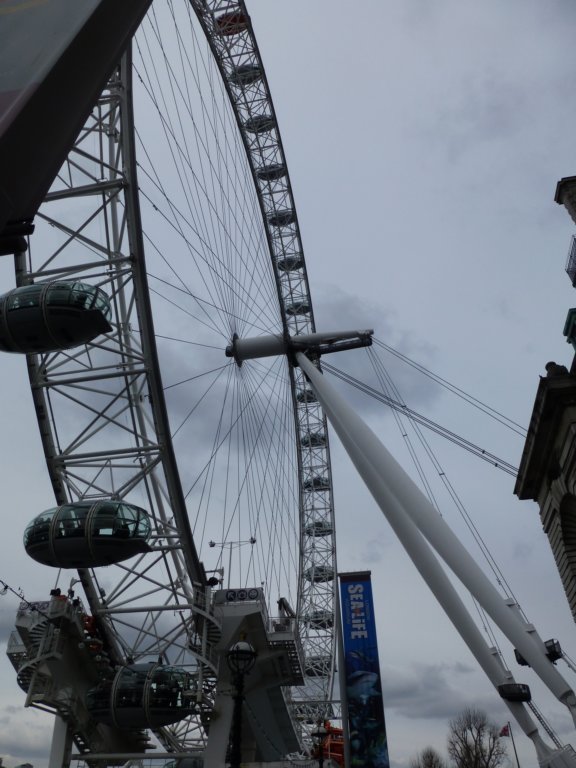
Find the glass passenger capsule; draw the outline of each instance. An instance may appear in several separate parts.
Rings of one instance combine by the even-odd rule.
[[[151,523],[148,513],[137,506],[118,501],[99,500],[95,501],[81,501],[50,509],[37,516],[27,527],[24,534],[24,544],[27,554],[40,563],[58,568],[79,568],[103,566],[120,562],[149,550],[148,540],[151,533]]]
[[[301,445],[304,447],[322,447],[326,445],[326,435],[322,432],[309,432],[301,438]]]
[[[321,565],[317,565],[309,568],[303,573],[307,581],[315,583],[325,583],[334,580],[334,570],[331,566]]]
[[[316,610],[305,616],[304,619],[309,626],[314,629],[322,629],[331,628],[334,623],[334,617],[332,612],[327,610]]]
[[[296,253],[298,254],[288,255],[277,259],[276,263],[279,270],[286,272],[296,271],[302,268],[304,264],[304,260],[301,254]]]
[[[101,289],[85,283],[57,281],[26,286],[14,289],[0,296],[0,350],[23,353],[39,353],[71,348],[92,340],[98,336],[112,330],[109,321],[111,310],[109,298]]]
[[[305,533],[309,536],[318,537],[327,536],[333,533],[333,528],[330,522],[326,520],[318,520],[313,522],[306,525],[305,529]]]
[[[320,475],[316,475],[304,481],[303,486],[304,490],[311,491],[324,491],[330,489],[330,484],[328,478]]]
[[[291,316],[305,315],[309,313],[311,309],[310,303],[305,299],[300,299],[290,304],[286,305],[286,313]]]
[[[245,87],[255,83],[262,78],[262,72],[260,67],[256,64],[247,63],[239,65],[229,72],[228,77],[229,82],[239,87]]]
[[[256,170],[256,177],[262,181],[275,181],[286,176],[287,171],[285,164],[276,163],[261,167]]]
[[[245,30],[248,25],[248,19],[245,13],[241,11],[229,11],[231,12],[221,14],[214,19],[215,31],[222,36],[230,36],[235,35]]]
[[[113,679],[104,680],[86,693],[86,706],[94,721],[122,729],[154,728],[178,722],[195,711],[195,697],[196,687],[194,678],[182,668],[152,664],[139,663],[120,668]]]
[[[317,402],[317,398],[315,393],[312,389],[308,388],[304,388],[297,392],[296,398],[299,403],[308,403]]]
[[[258,134],[268,132],[274,128],[275,124],[274,117],[267,115],[259,115],[245,120],[244,127],[247,132],[254,134]]]
[[[296,215],[294,209],[283,209],[269,214],[267,218],[270,225],[278,227],[284,227],[294,223],[296,219]]]

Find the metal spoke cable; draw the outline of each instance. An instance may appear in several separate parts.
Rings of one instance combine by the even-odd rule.
[[[154,209],[182,239],[194,259],[198,256],[212,272],[228,286],[231,294],[240,301],[241,306],[250,308],[251,313],[275,322],[277,313],[274,306],[273,287],[271,281],[267,288],[265,294],[262,294],[263,303],[256,303],[254,293],[249,293],[250,286],[243,286],[238,276],[233,271],[227,272],[223,263],[208,244],[204,254],[197,249],[181,228],[180,224],[181,220],[194,231],[192,225],[181,213],[162,187],[151,176],[145,169],[139,166],[152,183],[160,190],[174,216],[174,221],[153,201],[146,191],[141,190],[142,197],[150,203]],[[179,274],[161,252],[148,234],[144,233],[147,240],[184,287],[186,293],[197,300],[195,295],[191,290],[182,280]],[[207,290],[203,270],[198,269]],[[209,305],[222,310],[222,306],[213,302]],[[215,259],[210,259],[208,255],[214,255]],[[253,269],[253,276],[258,273]]]
[[[195,501],[196,513],[193,525],[194,536],[198,530],[201,535],[201,541],[206,542],[206,530],[212,509],[211,503],[213,488],[219,481],[217,474],[217,464],[214,457],[219,455],[219,445],[225,443],[226,437],[222,438],[222,433],[225,429],[225,417],[230,389],[233,379],[233,372],[231,367],[228,371],[228,379],[224,397],[222,403],[212,445],[212,455],[198,473],[197,478],[193,485],[189,494],[195,489],[195,485],[198,485],[198,497]]]
[[[366,384],[359,381],[349,374],[323,361],[323,369],[368,395],[407,415],[412,421],[418,423],[445,438],[512,476],[516,476],[518,470],[513,465],[451,431],[393,399]]]
[[[180,106],[182,102],[182,92],[177,99],[174,92],[174,83],[175,79],[174,72],[168,59],[156,27],[152,27],[162,55],[161,59],[165,65],[167,78],[173,98],[173,115],[169,121],[164,118],[164,114],[169,114],[166,97],[166,90],[162,88],[157,70],[155,57],[150,55],[151,68],[155,75],[157,87],[163,107],[162,110],[155,94],[153,101],[163,121],[163,126],[165,133],[169,133],[183,163],[178,163],[173,153],[174,168],[180,181],[184,199],[187,204],[190,216],[194,217],[194,211],[199,210],[204,219],[204,212],[202,204],[192,206],[193,191],[190,185],[190,176],[194,180],[196,191],[198,191],[197,174],[192,171],[192,164],[191,157],[188,147],[188,135],[184,130],[180,113]],[[204,238],[205,242],[211,239],[214,244],[213,250],[222,253],[222,243],[223,227],[217,227],[216,224],[222,224],[221,215],[216,212],[214,202],[214,171],[211,175],[211,190],[209,194],[206,185],[202,186],[203,196],[209,207],[211,224],[212,238],[208,236],[206,228]],[[191,106],[188,114],[193,126],[196,127]],[[223,287],[216,280],[214,286],[215,290],[221,292]],[[221,293],[220,298],[221,305],[226,306],[225,296]],[[176,125],[180,128],[180,139],[176,139]],[[232,235],[226,227],[227,237],[232,239]],[[149,50],[150,46],[145,34],[144,39]],[[208,155],[207,147],[204,147],[204,156]],[[190,170],[190,175],[185,175],[186,168]]]
[[[173,68],[168,58],[158,30],[158,24],[154,7],[150,16],[150,24],[159,52],[158,56],[153,56],[150,50],[151,46],[146,32],[143,33],[143,39],[147,47],[151,69],[155,76],[156,90],[151,86],[154,91],[153,103],[162,114],[170,114],[168,129],[172,135],[178,147],[180,156],[186,160],[181,166],[175,163],[175,169],[178,174],[190,216],[193,208],[200,214],[199,229],[204,228],[204,241],[210,241],[204,209],[201,205],[193,205],[194,191],[190,185],[190,176],[179,175],[184,171],[185,164],[191,167],[191,154],[188,143],[190,131],[184,129],[181,113],[181,109],[183,105],[187,106]],[[164,72],[168,85],[168,89],[162,87],[160,80],[159,69],[160,64],[164,64]],[[170,94],[174,113],[168,113],[167,99]],[[212,230],[212,239],[216,239],[213,219],[211,220]],[[188,107],[188,117],[192,119],[192,125],[194,126],[192,110]],[[163,110],[160,110],[160,106],[156,92],[160,94]],[[175,140],[177,127],[179,131],[179,142]],[[144,61],[149,83],[151,79]],[[192,173],[192,178],[196,183],[196,175]],[[197,131],[192,131],[193,135],[197,136]],[[175,89],[179,91],[177,97],[175,93]],[[195,186],[197,192],[199,187]],[[209,195],[205,194],[207,200]],[[201,188],[205,190],[205,185]]]
[[[255,441],[261,463],[255,465],[259,470],[252,480],[250,493],[253,503],[250,513],[253,529],[261,532],[258,538],[258,547],[261,552],[264,571],[262,579],[269,583],[272,566],[282,571],[287,579],[288,573],[284,567],[284,550],[291,547],[281,547],[282,540],[278,536],[278,523],[287,519],[283,511],[289,508],[279,495],[285,484],[276,480],[296,476],[290,474],[294,469],[291,453],[286,449],[286,435],[291,434],[286,430],[291,426],[286,417],[285,402],[280,397],[267,420],[265,440],[258,440],[261,431],[255,417],[249,426],[250,434],[249,441]],[[273,552],[279,553],[281,560],[277,563],[273,563]],[[264,380],[266,387],[270,389],[270,380]],[[284,540],[287,544],[291,539],[287,536]],[[254,372],[251,377],[255,379]]]
[[[243,299],[243,295],[251,294],[251,307],[246,307],[248,319],[251,313],[253,318],[249,324],[252,329],[256,327],[263,329],[264,323],[263,316],[271,313],[268,308],[273,306],[277,315],[276,299],[273,292],[275,288],[272,283],[267,293],[259,292],[261,298],[257,298],[255,307],[254,296],[259,291],[252,290],[265,272],[264,266],[268,267],[268,261],[260,263],[254,260],[254,250],[261,252],[266,243],[262,230],[255,236],[247,215],[241,219],[247,223],[239,225],[243,233],[238,238],[238,230],[235,228],[235,236],[229,235],[228,239],[215,239],[210,228],[211,235],[207,235],[209,224],[201,222],[198,226],[191,223],[189,214],[177,209],[170,199],[169,193],[162,188],[155,170],[151,173],[143,168],[144,175],[161,194],[168,207],[159,204],[148,196],[151,204],[168,221],[172,222],[171,226],[185,241],[189,239],[186,233],[187,228],[193,229],[202,242],[198,243],[199,248],[190,243],[187,247],[195,250],[195,257],[203,260],[216,278],[223,277],[218,285],[229,285],[229,298],[225,298],[222,292],[211,294],[213,303],[217,304],[221,314],[227,314],[230,328],[241,328],[242,321],[238,314],[238,308],[248,303]],[[221,123],[215,90],[209,96],[212,100],[212,107],[209,112],[203,104],[200,117],[196,118],[204,125],[204,134],[211,133],[210,146],[216,147],[212,153],[213,159],[198,169],[194,183],[188,184],[183,176],[180,182],[181,188],[188,191],[187,199],[191,197],[190,191],[194,188],[198,190],[195,194],[209,200],[208,206],[201,206],[210,210],[210,214],[218,220],[218,231],[230,225],[230,217],[235,218],[235,227],[239,220],[233,211],[228,217],[217,213],[222,204],[231,198],[230,188],[236,186],[231,184],[227,161],[231,152],[222,148],[227,136],[226,129],[218,130],[213,126]],[[263,500],[256,503],[256,510],[261,509],[258,514],[268,527],[264,535],[260,537],[263,541],[271,537],[280,540],[284,534],[275,532],[285,523],[285,516],[274,513],[280,505],[271,495],[269,500]],[[181,165],[186,166],[192,149],[184,137],[179,139],[181,119],[181,113],[177,108],[170,128],[163,127],[171,141],[178,143],[173,158],[179,158]],[[209,510],[211,502],[208,501],[218,483],[228,483],[233,481],[223,477],[215,478],[217,471],[214,461],[211,470],[205,467],[203,509]],[[222,420],[219,434],[221,445],[214,449],[214,459],[220,451],[231,451],[229,442],[233,433],[241,427],[235,424],[233,429],[227,429]],[[277,484],[269,479],[260,480],[258,484],[272,494],[277,492]],[[209,146],[206,140],[196,126],[192,131],[198,144],[205,148]],[[274,462],[278,470],[285,472],[286,458],[279,452]],[[238,249],[247,247],[245,243],[249,244],[251,267],[243,267],[247,262],[247,257]],[[158,111],[161,103],[163,109],[167,109],[168,100],[154,96]],[[173,94],[171,100],[184,94],[183,90],[174,91],[170,85],[168,90]],[[214,169],[223,176],[223,181],[214,182]],[[189,99],[185,94],[182,99],[183,109],[188,109]],[[178,290],[184,294],[193,294],[189,289],[179,289],[172,285],[171,290]],[[191,380],[193,377],[185,377],[178,385]],[[286,427],[288,435],[293,425],[287,422]],[[283,568],[283,562],[274,564],[274,568]],[[270,556],[272,547],[265,549],[265,554]],[[204,287],[208,290],[206,278],[202,276]],[[289,575],[290,567],[285,567],[285,577]],[[154,77],[157,83],[161,77],[157,72]],[[235,159],[231,167],[236,171],[237,163]],[[265,578],[267,582],[271,583],[270,577],[266,573]],[[269,419],[273,422],[278,422],[279,417]],[[249,411],[245,413],[244,419],[249,419]],[[163,296],[165,292],[156,291],[157,295]],[[252,426],[252,431],[257,433],[257,426]],[[279,325],[279,317],[272,325]],[[254,249],[253,244],[258,240],[258,246]],[[241,194],[243,202],[248,196]],[[158,280],[162,280],[162,276],[153,276]],[[239,153],[240,147],[234,156],[236,159]],[[206,191],[200,191],[200,183]],[[173,301],[165,295],[164,300]],[[205,307],[211,303],[204,300]],[[230,511],[228,519],[232,525],[231,517]],[[223,531],[223,541],[227,532]],[[268,321],[267,330],[272,324]],[[192,300],[197,301],[196,297],[191,296]],[[237,415],[232,421],[237,422]],[[179,432],[184,422],[177,429]],[[191,207],[189,201],[187,210]],[[199,520],[198,525],[204,525]],[[291,572],[296,572],[296,566]],[[251,481],[245,480],[246,485]],[[271,510],[274,514],[270,518]],[[238,147],[238,142],[233,146]],[[177,164],[177,159],[172,160]],[[183,312],[188,311],[183,307]],[[194,51],[194,57],[198,52]],[[178,302],[172,302],[177,306]],[[236,310],[230,309],[236,306]]]
[[[210,241],[210,237],[204,213],[204,208],[201,203],[201,198],[207,202],[209,207],[211,203],[205,187],[198,184],[197,174],[190,167],[190,157],[186,151],[187,141],[185,133],[180,142],[175,133],[175,126],[179,121],[172,121],[166,102],[165,89],[161,87],[157,70],[156,58],[152,53],[147,35],[143,31],[143,40],[149,53],[147,59],[140,45],[137,41],[137,50],[140,55],[143,71],[135,64],[134,69],[141,85],[157,113],[172,160],[172,166],[180,184],[180,188],[184,202],[188,209],[190,219],[195,220],[195,230],[203,247]],[[183,176],[187,165],[191,176]],[[190,177],[194,180],[194,190],[189,185]],[[137,132],[138,139],[143,144],[139,130]],[[199,213],[200,219],[195,219],[195,212]],[[182,136],[182,125],[180,121],[180,131]],[[150,70],[155,74],[153,79]],[[197,193],[196,198],[193,191]]]
[[[254,296],[247,293],[234,272],[228,272],[225,265],[210,245],[201,240],[202,244],[206,246],[203,254],[198,250],[184,232],[181,226],[182,221],[199,237],[201,237],[192,224],[176,206],[158,181],[156,172],[154,169],[155,178],[144,168],[139,163],[139,167],[150,181],[161,193],[173,214],[172,218],[156,204],[145,190],[140,189],[141,196],[151,204],[154,209],[182,239],[194,260],[198,257],[214,275],[217,279],[228,285],[230,290],[243,306],[250,306],[251,311],[255,312]],[[259,316],[266,316],[274,304],[272,283],[271,282],[263,303],[257,307]],[[155,245],[153,246],[162,259],[184,286],[188,294],[194,298],[193,292],[182,281],[179,274]],[[210,289],[207,284],[203,269],[199,268],[198,272],[207,291],[211,293]],[[222,302],[216,303],[212,296],[212,306],[222,311]],[[145,233],[147,241],[152,242],[151,237]],[[275,312],[272,320],[276,321]]]
[[[211,98],[215,103],[215,93],[217,89],[222,99],[223,108],[216,111],[214,117],[224,130],[226,126],[221,116],[227,112],[228,98],[214,60],[206,48],[207,55],[202,57],[198,62],[197,52],[200,46],[197,42],[197,35],[191,20],[191,11],[188,5],[188,12],[192,37],[196,44],[194,46],[195,62],[191,62],[186,47],[182,42],[179,25],[175,22],[175,30],[179,45],[181,56],[185,61],[182,66],[183,75],[189,71],[196,82],[198,78],[197,72],[200,64],[212,83]],[[227,185],[231,183],[233,174],[236,180],[232,189],[238,201],[244,201],[249,195],[256,204],[255,191],[247,176],[240,173],[240,169],[246,168],[246,156],[238,131],[226,132],[227,145],[228,149],[234,146],[234,153],[230,153],[232,162],[225,165]],[[260,220],[258,215],[253,208],[253,215],[249,222],[251,234],[255,232],[261,233]],[[252,255],[255,249],[254,242],[247,241],[247,253]],[[204,118],[208,112],[202,92],[200,97]],[[242,195],[237,194],[237,182],[242,186]],[[190,118],[194,123],[193,110],[189,109]],[[211,162],[210,153],[206,153],[208,162]],[[169,4],[173,14],[173,2],[170,0]],[[217,149],[221,150],[221,146],[217,143]],[[267,249],[261,252],[267,255]],[[213,86],[215,81],[218,87]],[[222,189],[222,183],[218,182]],[[234,215],[230,210],[230,215]]]
[[[183,241],[191,257],[195,260],[196,256],[210,266],[210,262],[207,255],[207,249],[203,254],[183,231],[182,223],[186,224],[199,238],[201,245],[207,245],[202,237],[191,222],[181,213],[158,181],[156,169],[151,165],[155,178],[138,162],[138,168],[161,193],[169,208],[172,217],[162,210],[159,206],[143,188],[139,186],[139,191],[142,198],[150,203],[152,207],[176,233]],[[166,258],[159,248],[154,244],[149,234],[144,232],[146,240],[152,243],[155,250],[164,262],[182,284],[190,296],[194,295],[190,289],[184,282],[175,268]],[[199,270],[202,282],[212,299],[211,305],[216,306],[204,278],[203,270]],[[144,143],[140,142],[145,154]]]
[[[478,614],[481,626],[488,637],[490,642],[497,650],[506,668],[508,666],[505,661],[505,658],[494,631],[493,625],[488,615],[482,607],[472,595],[470,595],[474,606]]]
[[[162,56],[161,57],[165,67],[172,96],[172,100],[176,114],[187,165],[191,167],[191,155],[188,145],[188,132],[184,130],[180,113],[181,105],[185,105],[189,122],[195,128],[193,132],[196,143],[196,154],[204,158],[208,153],[205,146],[203,152],[198,152],[198,134],[194,117],[194,113],[189,98],[189,91],[185,96],[175,74],[171,63],[167,56],[156,24],[153,29]],[[211,214],[212,241],[220,253],[222,252],[222,232],[216,228],[214,218]],[[190,178],[186,177],[188,192],[185,197],[191,214],[192,210],[191,199],[193,195],[189,184]],[[207,230],[207,226],[202,206],[194,206],[200,208],[203,220]],[[173,9],[170,5],[175,31],[177,27]],[[212,194],[214,193],[214,178],[212,174]],[[180,62],[182,62],[181,49],[179,46]],[[206,182],[204,177],[203,189],[206,190]],[[192,176],[196,185],[196,175]],[[212,214],[214,209],[210,208],[210,213]],[[174,90],[178,90],[177,96]],[[206,234],[206,240],[210,239]],[[225,304],[222,296],[221,301]]]
[[[249,458],[253,445],[260,459],[254,461],[250,458],[250,464],[254,464],[255,471],[250,471],[247,479],[251,524],[251,530],[257,531],[257,545],[267,556],[273,549],[277,554],[283,551],[276,545],[272,531],[282,513],[282,506],[277,494],[277,486],[282,486],[274,479],[281,478],[287,464],[283,446],[271,429],[271,425],[287,426],[281,412],[283,406],[280,399],[272,411],[259,417],[253,408],[249,408],[242,437],[245,442],[246,451],[245,455]],[[268,568],[260,579],[269,583]],[[274,564],[277,569],[282,566],[282,554],[279,563]],[[265,386],[269,387],[267,378],[262,380]],[[262,522],[267,526],[266,531],[261,528]],[[259,386],[258,380],[254,381],[253,386]],[[274,474],[279,469],[280,475]],[[272,520],[267,519],[271,514]]]
[[[212,182],[212,196],[205,195],[208,201],[212,215],[219,216],[215,212],[214,205],[212,200],[215,196],[214,189],[215,184],[219,185],[220,189],[223,194],[223,187],[222,183],[210,158],[211,153],[205,151],[207,146],[204,146],[202,156],[206,155],[210,163],[211,176]],[[258,218],[257,201],[252,188],[250,212],[249,217],[250,227],[250,232],[254,232]],[[249,271],[248,260],[243,258],[241,253],[238,252],[238,247],[235,239],[229,233],[226,244],[229,249],[233,248],[240,257],[244,264],[245,269]],[[219,138],[216,134],[215,123],[213,122],[210,127],[212,131],[216,144],[216,153],[219,163],[224,155],[221,149],[221,143]],[[248,198],[246,182],[244,182],[243,195],[236,194],[236,203],[242,202],[243,206]],[[183,141],[185,145],[181,152],[187,159],[186,166],[191,167],[189,152],[186,151],[186,134],[182,131]],[[222,209],[224,211],[229,210],[229,215],[236,217],[236,207],[232,208],[229,204],[230,200],[224,199],[225,205]],[[174,98],[175,107],[178,117],[177,122],[181,123],[181,119],[179,115],[179,106],[182,95],[181,89],[178,94],[179,98]],[[245,244],[246,250],[252,260],[254,249],[253,237],[252,240]],[[175,79],[169,62],[164,51],[164,59],[170,75],[169,79],[171,83]],[[194,118],[192,109],[190,105],[188,116],[195,127]],[[226,131],[225,125],[220,116],[219,123],[223,126],[227,138],[231,131]],[[225,250],[220,242],[220,247],[215,246],[220,254]],[[237,166],[237,162],[234,162],[233,167],[236,174],[238,173]],[[243,219],[247,220],[245,207],[243,207]],[[239,141],[234,130],[233,134],[235,142]],[[243,229],[236,225],[235,232],[239,232]],[[203,113],[206,114],[206,108],[202,100]],[[230,176],[229,171],[224,176],[229,180]],[[218,233],[223,232],[222,227],[218,227]],[[213,89],[212,91],[212,100],[214,101]],[[180,172],[180,168],[176,166],[177,171]],[[222,85],[219,91],[223,91]]]
[[[284,445],[288,427],[285,400],[266,397],[268,407],[257,412],[252,406],[246,409],[247,417],[244,421],[242,439],[245,443],[246,464],[242,484],[250,485],[250,494],[255,500],[257,512],[252,529],[260,531],[260,520],[267,524],[267,529],[257,537],[262,543],[269,542],[268,552],[273,551],[281,556],[279,562],[272,562],[273,567],[277,569],[283,565],[282,541],[276,532],[281,516],[282,509],[277,496],[277,477],[272,471],[279,468],[282,475],[287,464]],[[268,373],[261,381],[255,380],[253,385],[261,389],[271,387],[267,378],[273,374]],[[269,582],[269,575],[263,575],[262,580]],[[276,366],[282,365],[279,360]]]
[[[375,345],[395,356],[456,395],[488,415],[503,425],[515,432],[522,437],[526,437],[526,428],[469,394],[455,385],[444,379],[392,347],[375,338],[373,340]]]
[[[288,378],[279,370],[284,366],[279,360],[275,373],[269,373],[265,382],[271,393],[274,389],[274,377],[282,376],[283,395],[277,399],[277,404],[269,419],[267,444],[257,443],[261,457],[261,465],[265,471],[257,478],[254,487],[254,495],[262,495],[262,489],[267,497],[260,500],[257,507],[257,522],[262,518],[267,525],[267,539],[275,544],[264,552],[268,559],[269,568],[274,567],[277,574],[282,570],[285,582],[290,582],[290,574],[297,574],[298,564],[294,558],[296,547],[292,546],[298,539],[298,519],[290,519],[287,513],[289,509],[297,510],[298,493],[296,487],[290,484],[289,479],[295,480],[297,476],[294,458],[295,454],[291,429],[293,416],[289,406],[290,399]],[[292,498],[288,499],[284,497],[285,487],[290,489]],[[279,562],[274,562],[274,551],[279,558]],[[285,478],[285,482],[277,482],[277,478]],[[270,509],[273,516],[268,521]],[[265,548],[264,538],[260,547]]]
[[[466,522],[490,567],[500,585],[505,581],[500,569],[480,536],[467,511],[457,494],[425,438],[419,425],[412,423],[411,425],[420,443],[456,507]],[[442,514],[428,479],[407,431],[404,427],[402,415],[393,410],[394,416],[402,435],[405,439],[428,497],[439,514]],[[389,387],[391,392],[399,402],[403,402],[402,398],[390,375],[376,354],[368,354],[378,379],[386,393],[390,396]],[[474,597],[470,594],[472,602],[479,616],[480,622],[491,643],[497,650],[502,659],[504,658],[489,618],[483,608]],[[511,593],[509,586],[507,591]]]
[[[507,597],[512,597],[518,605],[518,602],[502,571],[467,510],[422,432],[422,428],[414,421],[411,425],[419,441],[457,509],[471,533],[494,576],[498,584],[503,590]],[[381,359],[371,350],[367,350],[378,380],[387,395],[403,405],[404,403],[400,393]],[[506,667],[505,658],[497,638],[491,621],[483,608],[471,594],[472,602],[478,614],[481,626],[487,635],[492,646],[496,648]],[[553,739],[556,739],[548,724],[541,718],[542,723]],[[397,424],[401,424],[402,416],[398,413]],[[421,463],[418,462],[419,472],[421,477]],[[403,436],[407,433],[401,426]],[[437,504],[433,502],[435,507],[439,511]],[[427,482],[425,488],[430,487]]]
[[[210,456],[197,478],[193,481],[185,495],[187,498],[198,483],[199,479],[209,466],[217,452],[223,443],[237,426],[238,422],[243,415],[243,411],[234,416],[226,431],[223,435],[220,435],[219,428],[213,444],[214,446]],[[257,394],[255,391],[251,396],[248,402],[244,407],[248,407],[251,403],[251,401]],[[231,363],[228,367],[230,371],[233,371],[235,364]]]
[[[210,345],[198,342],[193,341],[189,339],[185,339],[159,334],[155,334],[156,338],[160,338],[166,340],[206,348],[210,349],[221,350],[221,347],[214,345]]]
[[[491,570],[497,582],[507,596],[513,598],[517,601],[509,584],[465,506],[448,477],[444,469],[424,435],[418,423],[413,422],[412,427],[421,445],[455,506],[468,528]],[[372,351],[368,349],[368,355],[380,381],[386,381],[397,403],[405,405],[400,393],[380,358]]]
[[[149,293],[157,297],[167,304],[177,309],[181,312],[210,330],[219,334],[223,340],[224,343],[229,339],[222,330],[217,326],[214,326],[210,323],[205,322],[192,312],[183,307],[183,306],[157,290],[149,285]],[[211,302],[201,301],[199,303],[204,305],[211,306]],[[153,279],[159,279],[152,275],[149,276]],[[156,336],[160,338],[160,333]]]
[[[196,315],[193,314],[183,306],[177,303],[155,289],[149,289],[161,298],[203,325],[218,333],[228,342],[230,338],[223,329],[212,324],[207,324]],[[216,307],[210,302],[200,297],[189,292],[189,290],[181,288],[153,274],[147,273],[150,278],[177,292],[182,293],[186,296],[192,298],[195,302],[204,307],[211,307],[215,309],[221,309]],[[241,321],[243,319],[241,315],[230,315],[230,319],[237,321]],[[264,326],[252,325],[253,328],[263,332],[266,330]]]
[[[198,472],[195,479],[193,479],[189,489],[184,495],[187,500],[198,484],[200,488],[200,494],[197,504],[196,514],[192,527],[194,537],[196,538],[198,526],[201,522],[201,542],[205,541],[205,532],[209,510],[210,490],[213,482],[216,469],[214,459],[218,454],[219,448],[224,443],[234,427],[234,421],[227,431],[225,425],[225,415],[234,377],[234,367],[232,363],[226,368],[227,376],[226,385],[223,389],[223,395],[216,424],[214,426],[214,435],[211,452],[205,463]],[[204,508],[204,514],[201,513]]]
[[[160,192],[168,204],[173,216],[169,217],[150,197],[145,191],[141,190],[141,194],[166,221],[182,237],[193,257],[197,256],[207,265],[214,275],[214,283],[217,287],[229,284],[230,280],[238,282],[234,272],[228,272],[227,266],[218,255],[215,246],[211,246],[205,238],[185,215],[173,203],[159,180],[159,175],[153,167],[145,148],[143,153],[148,157],[148,161],[154,172],[154,177],[139,163],[139,167],[152,183]],[[182,228],[181,223],[185,224],[197,235],[204,252],[199,251],[185,234]],[[271,280],[266,303],[260,308],[260,315],[265,313],[264,306],[273,306],[273,285]],[[165,117],[163,121],[168,145],[172,146],[173,141],[166,130]],[[211,292],[206,282],[204,270],[200,269],[199,273],[207,290]],[[179,176],[181,174],[180,165],[173,156],[174,165]],[[240,253],[237,252],[241,263],[245,262]],[[214,304],[220,306],[224,303],[222,299]],[[242,285],[240,283],[238,290],[243,293]],[[137,131],[140,142],[144,146],[142,139]],[[205,206],[199,205],[198,209],[203,210]],[[207,199],[208,205],[212,205],[211,200]],[[254,296],[250,297],[253,305]]]
[[[257,398],[249,391],[247,397],[250,401],[249,406],[235,405],[236,410],[242,409],[244,415],[238,422],[238,428],[235,432],[236,439],[244,441],[247,458],[245,466],[241,468],[228,459],[225,463],[228,473],[236,471],[238,475],[232,482],[246,487],[250,486],[248,495],[249,503],[259,507],[267,506],[265,512],[272,512],[278,516],[281,512],[277,501],[272,497],[268,500],[270,488],[274,494],[277,486],[272,480],[274,464],[286,465],[286,457],[281,454],[281,449],[275,450],[280,459],[273,460],[269,458],[274,455],[274,446],[277,441],[271,443],[264,433],[265,423],[263,427],[262,417],[256,420],[251,402]],[[234,521],[239,519],[239,511],[235,507],[223,521],[223,528],[220,535],[225,542],[232,532]],[[257,524],[250,527],[258,542],[265,543],[269,537],[266,531],[262,532]],[[263,419],[276,425],[279,420],[278,407]],[[269,476],[261,475],[253,479],[255,469],[261,472],[262,466],[271,468],[266,470]],[[255,547],[252,547],[248,565],[249,570],[254,568],[252,555]],[[260,576],[261,581],[271,581],[266,573]],[[268,463],[262,462],[265,453],[268,457]],[[245,389],[246,384],[243,380],[240,390]],[[263,455],[258,459],[254,451]],[[230,438],[226,441],[230,450]],[[260,383],[256,381],[256,386],[261,387]],[[238,401],[238,393],[234,399]],[[266,522],[266,514],[262,517]],[[263,384],[268,383],[263,378]]]
[[[184,426],[216,385],[220,377],[230,364],[226,364],[215,369],[210,370],[178,382],[167,387],[164,387],[164,391],[189,383],[212,373],[218,374],[207,386],[200,396],[196,400],[194,404],[180,423],[178,427],[173,430],[172,435],[172,439],[176,436]]]

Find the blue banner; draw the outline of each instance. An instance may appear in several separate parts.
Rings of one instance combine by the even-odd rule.
[[[356,768],[389,768],[389,761],[375,621],[370,572],[340,574],[343,644],[348,716],[348,724],[351,767]]]

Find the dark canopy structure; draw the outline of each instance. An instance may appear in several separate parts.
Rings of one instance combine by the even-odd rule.
[[[27,0],[7,0],[0,6],[0,169],[0,253],[12,253],[16,238],[30,233],[36,212],[109,76],[150,5],[152,0],[45,0],[34,2]]]

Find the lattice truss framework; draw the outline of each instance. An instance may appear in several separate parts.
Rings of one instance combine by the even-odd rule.
[[[239,24],[234,34],[227,34],[226,26],[217,20],[228,17],[230,25],[236,25],[236,19],[248,18],[245,3],[218,1],[214,2],[192,2],[206,31],[237,113],[237,117],[253,171],[256,186],[267,226],[267,233],[287,334],[294,335],[314,332],[315,326],[298,221],[284,153],[275,113],[263,66],[251,26]],[[312,393],[305,395],[309,388],[300,368],[292,368],[296,395],[295,401],[296,425],[300,449],[301,493],[301,558],[298,614],[301,634],[309,672],[306,686],[295,694],[295,699],[326,701],[331,698],[335,655],[334,613],[335,609],[336,563],[332,483],[326,418]]]
[[[154,524],[153,552],[102,572],[86,571],[81,574],[91,609],[106,621],[110,641],[120,659],[162,656],[166,662],[193,669],[198,678],[199,716],[162,730],[161,738],[168,747],[198,749],[206,739],[202,722],[211,706],[216,670],[211,647],[220,634],[209,608],[209,596],[193,582],[202,571],[192,541],[184,500],[158,395],[162,387],[155,366],[145,277],[140,268],[141,235],[133,182],[134,164],[126,128],[127,95],[118,73],[110,81],[51,192],[40,216],[53,233],[44,240],[39,258],[34,243],[29,256],[18,263],[18,285],[54,279],[81,279],[102,287],[113,300],[113,332],[79,349],[29,358],[30,379],[52,482],[59,503],[80,498],[124,498],[149,510]],[[248,18],[243,4],[191,2],[204,27],[236,113],[241,136],[253,174],[257,197],[263,214],[284,329],[290,336],[315,330],[299,230],[284,155],[264,71],[249,22],[234,35],[223,34],[217,19],[234,12]],[[292,459],[299,482],[294,490],[300,505],[300,536],[296,558],[299,582],[297,610],[308,672],[306,686],[293,692],[294,701],[327,702],[331,697],[334,666],[335,542],[327,423],[300,370],[288,365],[292,382],[297,448]],[[297,706],[296,713],[309,719],[311,709]],[[265,428],[271,433],[280,429],[273,421]],[[251,67],[254,77],[237,77]],[[261,484],[270,486],[270,478],[263,475]],[[275,505],[271,495],[265,503]]]
[[[155,373],[143,328],[144,285],[138,271],[138,245],[133,235],[129,169],[120,116],[125,107],[126,92],[119,69],[109,82],[52,189],[39,216],[52,229],[52,236],[44,226],[41,253],[37,258],[33,239],[29,256],[20,259],[17,284],[57,280],[81,280],[103,288],[112,301],[112,332],[79,349],[28,357],[29,376],[50,475],[58,504],[80,499],[123,498],[147,509],[153,524],[151,551],[122,564],[79,572],[92,610],[103,622],[115,662],[162,657],[165,663],[184,667],[197,677],[198,715],[157,732],[167,747],[198,749],[206,742],[201,717],[211,708],[216,671],[211,645],[219,638],[219,629],[209,609],[209,592],[202,584],[192,541],[186,537],[187,515],[168,452],[160,413],[154,408]]]

